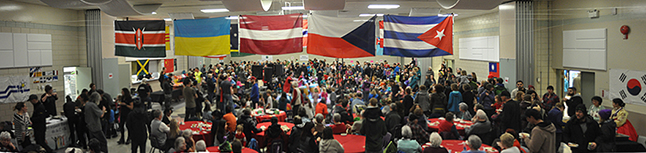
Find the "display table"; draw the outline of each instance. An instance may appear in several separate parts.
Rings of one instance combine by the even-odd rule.
[[[287,117],[286,113],[284,111],[280,111],[279,114],[271,114],[265,113],[259,114],[258,111],[262,109],[257,109],[252,111],[252,115],[256,118],[258,123],[260,123],[264,121],[262,120],[269,121],[273,116],[277,117],[278,121],[281,122],[285,122],[285,121]]]
[[[365,136],[357,135],[345,135],[347,136],[337,135],[335,133],[334,138],[335,139],[343,146],[345,153],[361,153],[365,152]]]
[[[456,126],[456,128],[460,135],[464,136],[465,134],[465,128],[468,127],[469,127],[474,124],[470,121],[466,120],[454,119],[454,123]],[[431,118],[433,119],[428,119],[428,126],[429,128],[435,130],[433,131],[438,131],[439,127],[440,120],[446,120],[443,118]]]
[[[183,131],[184,130],[189,129],[194,132],[192,137],[194,140],[196,142],[200,140],[204,140],[206,144],[213,144],[213,140],[214,136],[211,133],[211,129],[212,123],[199,121],[188,121],[183,124],[184,125],[180,124],[179,129]]]
[[[265,146],[265,134],[266,128],[264,131],[256,134],[255,137],[258,142],[258,146],[262,148],[263,147]],[[285,134],[289,136],[291,134],[291,130],[294,125],[293,123],[283,122],[278,122],[279,125],[284,126],[285,126],[290,129],[290,130]],[[259,128],[263,127],[268,128],[271,124],[271,122],[265,122],[261,123],[258,123],[256,127]]]
[[[68,122],[66,117],[63,117],[59,119],[47,118],[46,123],[46,140],[49,147],[55,150],[66,148],[71,142]]]
[[[458,153],[463,151],[466,146],[467,151],[469,148],[465,142],[466,141],[458,140],[443,140],[440,146],[445,148],[447,149],[449,153]],[[485,151],[497,153],[498,151],[496,150],[492,147],[488,145],[484,144],[482,144],[479,150],[485,150]],[[423,149],[430,147],[430,142],[423,145],[422,146]]]
[[[218,146],[214,146],[212,147],[208,147],[206,148],[208,152],[220,152],[219,148]],[[252,149],[244,147],[242,150],[242,153],[258,153],[258,152]]]

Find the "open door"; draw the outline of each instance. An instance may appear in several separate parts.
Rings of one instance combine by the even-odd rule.
[[[92,81],[91,74],[91,68],[87,67],[64,67],[64,75],[65,83],[64,81],[65,91],[65,96],[69,96],[73,99],[71,100],[76,100],[76,99],[83,89],[88,89],[89,91],[89,85]]]
[[[80,93],[83,89],[87,89],[90,90],[89,86],[92,82],[92,75],[91,68],[89,67],[76,67],[76,81],[77,93],[81,94]]]

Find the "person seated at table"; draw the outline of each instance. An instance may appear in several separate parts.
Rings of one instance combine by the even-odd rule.
[[[0,152],[17,152],[19,151],[17,147],[11,142],[11,135],[9,132],[3,131],[5,132],[0,133]]]
[[[210,121],[211,117],[212,110],[211,107],[210,102],[204,102],[204,107],[202,115],[202,121]]]
[[[298,112],[298,116],[300,116],[303,123],[312,122],[312,121],[308,115],[307,116],[306,109],[301,107],[300,107],[297,112]]]
[[[240,140],[243,144],[243,145],[247,146],[246,145],[247,140],[245,135],[243,131],[244,127],[243,128],[243,124],[238,124],[236,128],[235,137],[236,140]]]
[[[249,109],[244,109],[242,114],[239,119],[237,125],[242,124],[243,126],[243,132],[246,138],[246,141],[250,141],[252,137],[258,133],[262,132],[265,129],[261,129],[256,127],[257,123],[256,122],[256,118],[251,115],[251,110]],[[244,146],[245,145],[247,144],[243,142]],[[232,125],[235,126],[235,124]]]
[[[223,115],[221,111],[220,113],[220,110],[216,110],[211,113],[212,121],[211,120],[212,124],[211,131],[215,137],[213,143],[208,145],[218,145],[222,142],[224,142],[224,138],[226,131],[225,127],[226,125],[226,120],[223,119]]]
[[[439,126],[438,127],[438,131],[443,137],[443,139],[455,140],[460,139],[460,136],[458,132],[457,131],[456,126],[454,123],[453,119],[454,113],[452,112],[447,112],[446,115],[445,120],[440,120]]]
[[[207,152],[206,145],[205,141],[204,140],[200,140],[196,142],[195,148],[195,152]]]
[[[612,120],[610,118],[611,112],[612,114],[611,109],[603,109],[598,112],[600,121],[601,121],[600,125],[601,131],[601,135],[599,136],[595,139],[596,147],[596,151],[599,152],[615,152],[616,150],[616,142],[615,138],[616,134],[615,128],[616,130],[616,123]]]
[[[481,147],[482,143],[481,139],[477,136],[475,135],[471,135],[466,142],[469,150],[462,151],[462,153],[487,153],[484,151],[480,151],[479,148]]]
[[[365,120],[363,116],[363,113],[366,111],[365,110],[361,111],[361,112],[357,114],[357,118],[359,118],[359,120],[353,122],[350,128],[352,133],[357,135],[361,135],[359,131],[361,128],[364,120]],[[350,126],[349,124],[348,126]]]
[[[170,121],[171,115],[173,112],[173,108],[171,107],[166,107],[168,108],[164,109],[164,113],[163,117],[161,121],[168,126],[169,124],[170,126]]]
[[[316,105],[315,110],[315,114],[322,114],[324,118],[329,114],[327,106],[326,101],[325,99],[321,99],[319,103]]]
[[[344,98],[337,98],[336,105],[333,106],[333,113],[338,113],[341,115],[341,119],[342,119],[344,123],[350,124],[350,123],[354,122],[354,117],[353,119],[352,114],[348,113],[347,109],[346,111],[346,105],[347,107],[348,100]]]
[[[192,138],[193,134],[192,130],[188,129],[182,131],[182,136],[186,142],[186,145],[187,151],[192,152],[196,151],[195,150],[195,140]]]
[[[170,129],[168,133],[168,136],[165,143],[163,144],[165,144],[163,148],[170,148],[174,147],[175,140],[179,137],[181,137],[181,131],[179,128],[179,124],[177,120],[175,119],[171,119],[169,126]]]
[[[417,141],[419,144],[423,144],[429,141],[427,139],[429,134],[424,130],[423,130],[417,122],[419,121],[419,117],[413,114],[412,114],[408,116],[408,119],[409,121],[407,125],[410,127],[413,135],[412,134],[413,139]]]
[[[282,129],[280,124],[278,124],[278,120],[277,117],[273,117],[269,120],[271,121],[271,125],[264,131],[265,133],[265,142],[271,151],[271,146],[275,143],[280,143],[282,149],[283,148],[287,148],[288,144],[288,138],[284,131]]]
[[[422,149],[420,145],[416,140],[412,139],[412,132],[410,127],[406,125],[402,127],[401,130],[402,139],[398,140],[397,143],[397,150],[405,153],[418,153],[422,152]]]
[[[319,151],[317,145],[315,136],[317,133],[314,127],[314,123],[310,122],[306,122],[304,126],[300,138],[299,147],[297,148],[297,152],[316,153]]]
[[[626,104],[625,104],[623,100],[618,98],[616,98],[612,100],[612,107],[613,105],[611,118],[613,119],[617,126],[617,133],[623,134],[629,136],[629,140],[633,141],[637,141],[638,137],[638,135],[635,130],[632,124],[628,119],[627,116],[630,114],[624,109]]]
[[[187,148],[185,139],[182,137],[178,137],[174,142],[174,147],[169,150],[168,153],[181,153],[189,151],[187,149]]]
[[[470,126],[465,128],[465,134],[468,136],[473,134],[477,135],[481,135],[489,133],[493,128],[491,123],[483,110],[478,110],[474,118],[474,124]]]
[[[434,133],[431,133],[429,138],[430,142],[430,146],[425,148],[423,152],[426,153],[448,153],[448,150],[445,148],[441,146],[442,140],[441,136],[436,132],[432,132]]]
[[[294,152],[295,151],[296,151],[300,144],[300,140],[304,125],[304,124],[301,119],[301,117],[297,115],[297,116],[294,117],[293,121],[294,125],[291,130],[291,134],[289,136],[289,150]]]
[[[332,128],[330,127],[325,127],[321,139],[319,143],[319,151],[322,153],[343,153],[344,151],[344,147],[335,139],[334,138],[333,133],[334,133]]]
[[[428,118],[424,115],[422,109],[418,106],[420,105],[415,104],[414,109],[411,109],[411,111],[409,111],[418,117],[418,123],[423,130],[428,131],[429,131],[428,126]]]
[[[529,149],[528,149],[523,146],[515,146],[514,144],[516,141],[515,137],[511,134],[509,133],[505,133],[500,136],[500,141],[499,146],[500,146],[502,150],[500,153],[524,153],[529,152]]]
[[[325,127],[324,119],[325,119],[323,115],[321,114],[317,114],[315,117],[315,127],[316,131],[320,134],[324,131],[323,130]]]
[[[243,146],[241,142],[237,140],[234,140],[231,144],[231,148],[233,153],[242,153],[242,150]]]
[[[470,112],[469,114],[468,107],[469,106],[465,103],[463,102],[459,104],[459,109],[460,113],[458,115],[460,119],[465,120],[471,120],[472,116]]]
[[[336,112],[333,116],[333,122],[335,123],[329,126],[330,127],[333,129],[333,133],[336,134],[345,133],[346,131],[346,124],[342,122],[341,121],[341,115],[337,113]]]
[[[156,140],[158,142],[153,142],[159,144],[162,148],[159,149],[165,150],[168,149],[163,147],[165,142],[166,142],[168,133],[170,132],[170,128],[165,124],[161,121],[163,115],[162,115],[160,110],[154,110],[152,114],[155,118],[151,121],[150,127],[151,129],[150,135],[151,139],[151,143]],[[143,144],[144,146],[145,148],[145,144]]]

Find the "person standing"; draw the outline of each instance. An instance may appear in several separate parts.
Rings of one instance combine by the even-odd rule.
[[[575,87],[569,87],[568,90],[568,97],[570,98],[563,98],[563,100],[567,106],[567,113],[569,117],[575,116],[576,111],[576,107],[580,104],[583,104],[583,100]]]
[[[500,96],[502,101],[503,101],[503,108],[501,116],[501,130],[513,129],[516,131],[520,131],[521,129],[521,119],[520,106],[519,102],[512,100],[509,92],[507,91],[503,91]]]
[[[385,123],[380,117],[383,116],[381,112],[377,106],[377,101],[375,100],[370,103],[363,114],[366,119],[362,123],[363,125],[360,130],[360,133],[366,136],[365,143],[365,148],[367,153],[382,152],[383,144],[382,146],[383,137],[389,131],[387,131]]]
[[[38,96],[34,94],[32,94],[31,96],[30,94],[28,101],[32,103],[34,108],[31,120],[35,138],[37,144],[44,148],[46,152],[50,153],[54,151],[47,145],[46,140],[46,119],[49,115],[44,105],[38,100]],[[51,90],[51,87],[48,88]]]
[[[590,116],[587,113],[586,108],[584,104],[581,104],[577,106],[571,106],[575,108],[575,114],[568,122],[563,132],[564,136],[564,141],[569,144],[570,143],[574,143],[579,145],[576,147],[571,147],[572,152],[581,153],[585,153],[589,152],[588,148],[589,143],[596,147],[595,139],[602,134],[601,130],[598,123]]]
[[[213,75],[214,74],[208,73],[210,74],[207,74],[206,82],[207,88],[206,93],[207,91],[207,100],[212,103],[213,103],[214,98],[215,96],[216,84],[216,80]]]
[[[496,95],[493,90],[494,89],[493,85],[489,84],[486,84],[484,89],[486,90],[479,95],[480,99],[479,104],[481,104],[484,106],[484,110],[489,118],[490,117],[495,114],[495,108],[492,107],[492,106],[495,102],[496,98],[495,97]]]
[[[138,95],[142,103],[146,104],[146,108],[150,109],[152,106],[151,98],[149,96],[152,91],[152,89],[148,83],[146,78],[142,79],[140,84],[137,89]]]
[[[556,129],[554,125],[549,120],[545,121],[543,119],[543,115],[538,111],[534,109],[527,109],[524,115],[529,123],[536,126],[531,130],[531,136],[521,135],[520,136],[524,141],[531,152],[536,153],[556,153],[557,149],[555,145],[555,135]]]
[[[99,108],[97,104],[100,100],[101,98],[100,94],[95,92],[90,97],[90,101],[86,103],[85,104],[85,120],[87,124],[88,132],[88,136],[92,139],[96,139],[100,142],[101,146],[101,147],[100,151],[108,153],[107,141],[101,127],[101,122],[100,118],[104,115],[106,111],[105,108],[101,109]]]
[[[120,96],[118,96],[118,102],[121,106],[119,116],[120,114],[119,126],[121,134],[120,140],[116,143],[121,144],[130,144],[130,138],[126,139],[128,141],[124,140],[125,134],[125,126],[124,126],[127,121],[127,118],[129,114],[133,108],[133,101],[129,91],[127,88],[122,88],[122,91]]]
[[[45,93],[41,96],[41,100],[43,104],[46,109],[47,113],[52,116],[56,116],[57,113],[56,108],[56,100],[58,100],[57,93],[53,92],[53,88],[49,85],[46,85],[45,88]]]
[[[511,95],[512,97],[510,98],[515,99],[516,97],[516,95],[518,91],[522,91],[523,93],[527,93],[526,88],[525,90],[523,82],[522,80],[518,80],[516,83],[516,87],[518,88],[513,89],[511,93]]]
[[[459,91],[459,87],[457,83],[453,83],[454,84],[451,84],[451,91],[448,97],[448,103],[447,107],[448,111],[452,112],[455,114],[460,114],[459,105],[459,103],[463,102],[462,95]]]
[[[258,106],[259,100],[260,95],[258,85],[255,77],[253,76],[251,76],[249,80],[249,82],[253,84],[251,89],[250,98],[252,102],[252,106],[251,107],[255,109]]]
[[[89,98],[87,94],[88,93],[81,93],[78,97],[75,102],[76,110],[75,108],[76,115],[77,113],[78,120],[75,125],[77,137],[79,141],[80,142],[76,145],[77,147],[87,149],[88,145],[86,137],[87,135],[87,125],[85,121],[85,115],[84,108],[85,104]]]
[[[23,148],[30,145],[31,143],[30,136],[28,132],[28,128],[31,124],[32,123],[30,120],[28,113],[27,114],[28,109],[24,102],[20,102],[15,105],[14,110],[14,111],[18,111],[14,114],[13,118],[13,122],[15,129],[15,133],[17,136],[17,140]]]
[[[231,82],[226,76],[226,73],[220,77],[221,81],[220,87],[221,97],[220,102],[221,109],[219,110],[226,110],[227,107],[233,108],[233,102],[231,94],[233,93],[233,90]]]
[[[66,101],[67,101],[64,105],[63,110],[64,108],[64,113],[68,120],[68,125],[70,134],[70,138],[73,145],[75,144],[76,140],[76,125],[78,121],[78,117],[76,111],[76,104],[72,101],[71,97],[67,96],[66,97]]]
[[[554,87],[552,86],[548,86],[547,89],[548,92],[544,94],[542,98],[543,102],[546,108],[551,108],[556,105],[556,103],[560,102],[559,96],[554,93]]]
[[[183,95],[185,99],[186,105],[185,112],[185,116],[184,120],[187,121],[188,121],[192,118],[190,117],[196,117],[196,98],[198,97],[194,88],[193,87],[192,83],[189,81],[184,81],[183,83],[185,87],[184,87],[183,91]]]
[[[142,102],[135,102],[133,111],[128,115],[127,128],[128,126],[129,131],[128,133],[130,138],[132,139],[131,150],[132,153],[137,153],[137,148],[139,148],[140,152],[141,153],[145,153],[146,143],[148,135],[148,131],[146,125],[146,118],[142,116],[144,116],[148,115],[146,113]]]
[[[297,88],[297,83],[295,82],[293,82],[292,85],[294,89],[292,95],[292,99],[290,103],[291,103],[293,112],[292,115],[293,113],[293,117],[297,115],[299,113],[294,113],[294,112],[298,112],[299,108],[300,109],[303,98],[303,96],[300,89]]]

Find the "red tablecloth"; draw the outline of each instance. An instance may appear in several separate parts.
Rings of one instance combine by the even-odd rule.
[[[219,152],[219,147],[217,146],[212,146],[214,147],[209,147],[205,148],[208,150],[206,151],[213,152]],[[242,153],[258,153],[258,152],[252,149],[248,148],[247,149],[246,147],[242,149]]]
[[[465,142],[466,141],[458,140],[443,140],[441,144],[441,146],[449,150],[449,153],[458,153],[463,151],[466,146],[467,150],[469,149]],[[492,147],[485,144],[482,144],[480,149],[478,150],[489,150],[489,151],[497,153],[498,151],[492,148]],[[423,145],[422,146],[423,148],[430,147],[430,142]]]
[[[258,123],[262,122],[263,120],[267,120],[267,121],[271,119],[271,118],[275,116],[276,118],[277,116],[278,121],[281,122],[285,122],[285,121],[287,117],[286,113],[283,111],[279,111],[281,112],[277,115],[267,115],[269,114],[263,115],[255,116],[257,120]],[[252,112],[252,114],[255,114],[255,112]]]
[[[264,143],[265,137],[265,132],[263,131],[264,132],[257,133],[255,137],[258,142],[258,146],[260,147],[264,147],[265,145],[265,141]],[[256,127],[259,128],[263,126],[265,126],[267,129],[271,124],[271,122],[264,122],[262,123],[258,123]],[[295,125],[293,123],[283,122],[278,122],[279,125],[284,125],[288,127],[289,127],[289,129],[293,129],[291,128]],[[285,134],[289,135],[291,134],[291,130],[287,133]]]
[[[474,124],[470,121],[467,120],[461,121],[465,123],[462,123],[459,121],[454,120],[454,124],[456,125],[456,128],[461,135],[465,135],[465,127],[469,127],[470,126]],[[432,119],[428,119],[428,127],[436,131],[439,129],[439,121],[445,119],[433,118]]]
[[[199,123],[203,123],[205,124],[212,125],[212,123],[199,121],[188,121],[183,123],[185,124],[183,125],[179,125],[179,129],[183,131],[184,130],[189,129],[193,131],[199,131],[199,133],[197,134],[193,134],[192,138],[196,141],[196,142],[200,140],[204,140],[206,144],[213,144],[213,142],[212,140],[214,137],[211,133],[210,131],[211,127],[204,127],[201,129],[198,127]]]
[[[365,136],[357,135],[348,135],[344,136],[340,135],[334,135],[334,138],[344,147],[344,151],[347,153],[361,153],[365,152]]]

